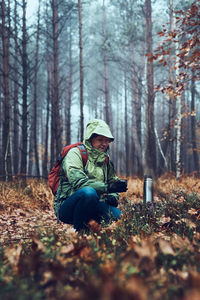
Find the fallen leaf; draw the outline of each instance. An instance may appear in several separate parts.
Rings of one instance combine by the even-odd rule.
[[[175,255],[174,251],[171,245],[170,244],[170,243],[163,239],[160,239],[158,242],[161,252],[165,254],[170,254]]]

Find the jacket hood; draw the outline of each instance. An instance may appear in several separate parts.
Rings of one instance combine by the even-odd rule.
[[[105,121],[98,119],[93,119],[87,124],[85,133],[84,142],[88,142],[93,134],[102,135],[114,141],[114,138],[109,127]]]

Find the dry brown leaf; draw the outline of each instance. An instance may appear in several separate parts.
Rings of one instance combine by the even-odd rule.
[[[133,250],[137,253],[139,257],[148,257],[152,259],[153,260],[156,256],[157,254],[155,246],[151,238],[149,238],[145,240],[141,240],[141,245],[135,244]]]
[[[41,241],[41,239],[40,241],[37,237],[33,236],[32,237],[32,248],[35,250],[40,251],[44,253],[46,250],[46,248]]]
[[[132,296],[133,294],[133,299],[143,300],[147,300],[148,298],[148,290],[144,283],[140,278],[132,277],[130,279],[125,282],[125,289],[126,289],[131,292]]]
[[[187,247],[192,243],[187,239],[189,238],[183,238],[176,234],[174,234],[171,238],[171,244],[173,245],[174,249],[186,247]]]
[[[12,267],[14,273],[17,274],[18,274],[19,268],[18,269],[21,254],[22,252],[22,245],[18,245],[17,247],[15,246],[11,246],[5,249],[4,254],[7,259]]]
[[[162,253],[167,254],[175,255],[175,253],[170,243],[167,241],[163,239],[159,239],[161,240],[158,240],[158,242],[160,249]]]
[[[70,244],[66,246],[62,246],[60,250],[60,254],[65,254],[65,255],[70,253],[74,251],[75,249],[75,247],[73,243]]]
[[[102,231],[102,226],[94,220],[90,220],[88,224],[88,226],[91,232],[96,233],[100,233],[101,229]]]
[[[84,259],[85,262],[91,262],[95,260],[96,258],[95,256],[94,258],[94,253],[91,247],[90,246],[86,246],[81,249],[80,250],[78,256],[83,259]]]

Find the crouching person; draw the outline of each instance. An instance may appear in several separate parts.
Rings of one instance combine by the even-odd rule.
[[[83,231],[88,232],[88,223],[90,220],[94,220],[99,223],[103,220],[107,222],[120,219],[121,211],[117,208],[118,204],[119,192],[125,192],[127,189],[127,183],[116,176],[113,165],[109,159],[108,152],[109,144],[115,140],[111,133],[109,126],[102,120],[94,119],[87,124],[84,140],[82,145],[79,145],[71,148],[62,161],[60,183],[55,197],[54,206],[57,216],[61,221],[68,224],[72,224],[77,231]]]

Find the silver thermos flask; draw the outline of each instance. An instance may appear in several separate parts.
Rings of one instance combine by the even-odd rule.
[[[143,200],[144,204],[151,203],[153,202],[153,180],[151,175],[145,175],[144,179],[143,194]]]

